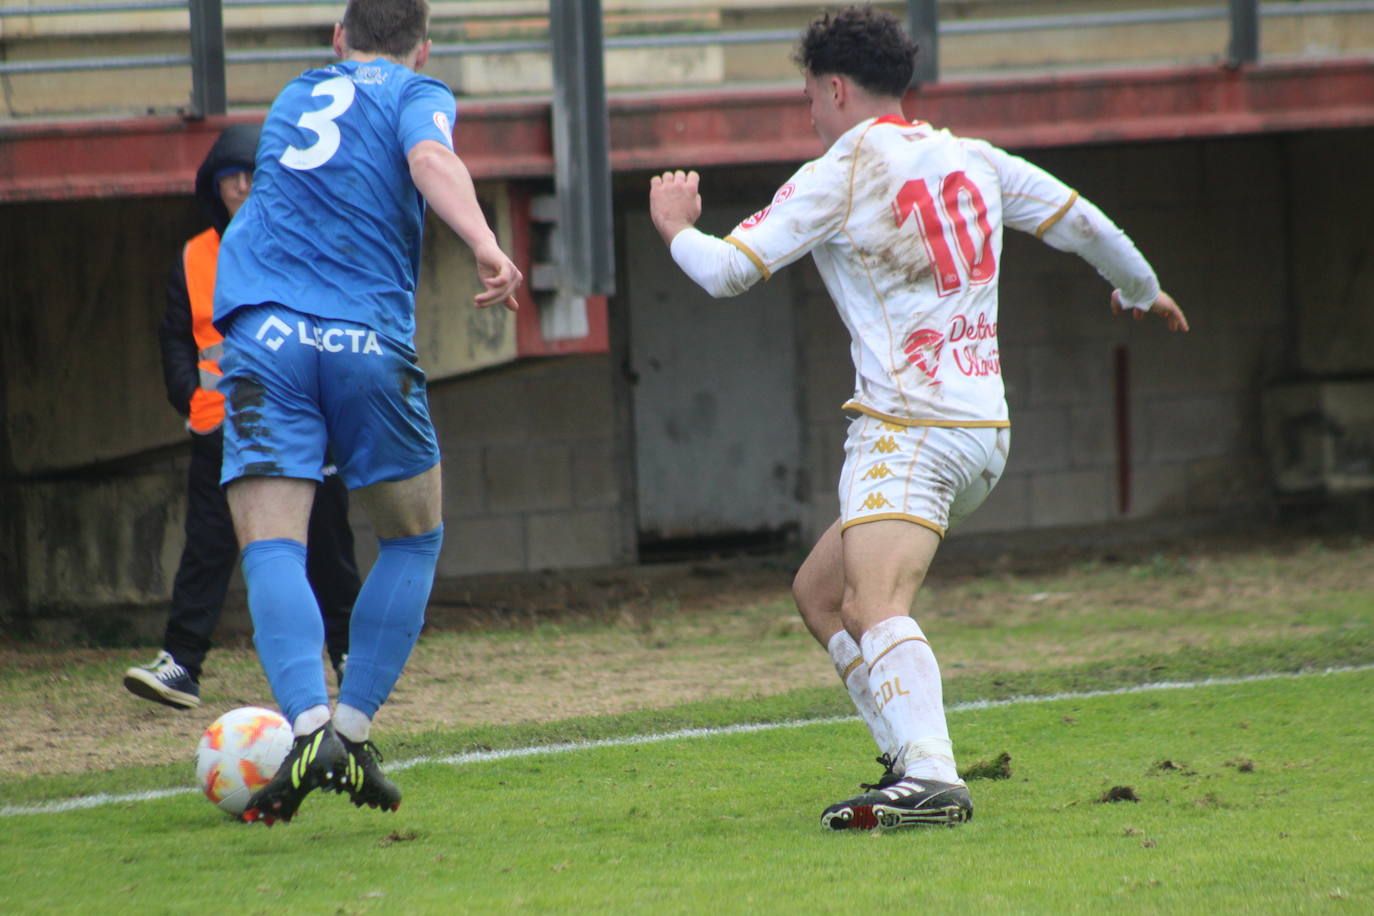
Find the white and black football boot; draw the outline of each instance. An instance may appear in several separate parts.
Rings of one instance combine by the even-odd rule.
[[[903,777],[887,785],[830,806],[822,813],[821,826],[825,829],[893,830],[922,826],[954,826],[972,819],[973,809],[967,785],[907,777]]]

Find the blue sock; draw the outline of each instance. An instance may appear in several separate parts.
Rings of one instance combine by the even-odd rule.
[[[293,722],[305,710],[328,702],[322,658],[324,630],[317,602],[306,575],[306,546],[292,539],[266,539],[250,543],[243,549],[241,562],[254,629],[254,641],[261,664],[279,706],[289,722]]]
[[[441,525],[430,532],[410,537],[379,540],[379,555],[359,593],[351,619],[349,649],[344,681],[338,703],[355,707],[371,718],[389,696],[418,638],[423,622],[442,542],[443,529]]]

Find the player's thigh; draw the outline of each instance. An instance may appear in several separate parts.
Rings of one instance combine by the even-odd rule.
[[[220,478],[223,483],[246,477],[296,478],[319,482],[328,433],[319,401],[317,352],[305,329],[310,319],[284,307],[268,304],[237,310],[226,333],[219,389],[225,396],[224,446]]]
[[[416,353],[409,345],[352,322],[334,319],[318,321],[315,333],[320,345],[320,376],[321,404],[328,424],[331,453],[343,481],[353,491],[384,483],[407,483],[436,467],[439,461],[438,444],[428,407],[425,374],[417,364]],[[424,487],[418,484],[397,489],[403,498]]]
[[[931,528],[902,519],[885,519],[849,526],[843,532],[844,591],[843,612],[844,624],[851,633],[860,635],[882,620],[909,613],[940,543],[940,536]]]
[[[385,539],[414,536],[434,530],[441,523],[441,465],[437,465],[407,480],[379,482],[354,491],[368,516],[378,537]]]
[[[313,480],[281,477],[245,476],[231,481],[226,488],[226,495],[241,548],[256,541],[271,539],[288,539],[306,543],[309,517],[317,485]]]

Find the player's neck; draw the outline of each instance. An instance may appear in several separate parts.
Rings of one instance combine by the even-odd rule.
[[[405,60],[396,58],[376,52],[366,51],[351,51],[342,59],[347,62],[368,63],[381,59],[411,69],[415,69],[413,63],[409,63]]]
[[[875,99],[872,104],[857,106],[853,113],[855,125],[869,120],[895,117],[905,121],[907,117],[902,108],[900,99]]]

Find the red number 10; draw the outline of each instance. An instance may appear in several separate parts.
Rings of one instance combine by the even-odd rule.
[[[941,181],[939,206],[924,179],[910,180],[903,185],[892,204],[897,226],[902,226],[911,213],[917,216],[921,236],[934,270],[937,293],[943,297],[956,292],[963,286],[954,255],[946,236],[946,225],[952,230],[957,252],[972,285],[985,284],[995,277],[996,259],[993,250],[993,236],[985,202],[978,188],[962,170],[947,174]],[[982,244],[975,244],[962,204],[965,200],[972,210]]]

